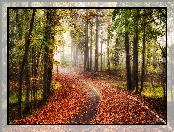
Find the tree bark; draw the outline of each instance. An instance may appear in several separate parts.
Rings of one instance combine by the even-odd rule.
[[[146,37],[145,39],[146,35],[145,33],[146,29],[145,31],[146,27],[144,24],[144,28],[143,39],[143,44],[142,57],[142,67],[141,71],[142,71],[141,79],[141,83],[140,94],[141,94],[143,90],[144,78],[145,64],[145,52],[146,48],[145,45]]]
[[[48,10],[46,10],[46,24],[45,33],[45,37],[44,35],[45,40],[47,43],[44,47],[44,79],[43,94],[43,101],[44,103],[47,99],[48,93],[48,87],[47,89],[48,85],[48,74],[49,60],[49,56],[48,58],[49,52],[49,47],[48,47],[50,36],[51,31],[50,20],[50,11]]]
[[[45,37],[45,41],[48,43],[45,45],[44,60],[44,88],[43,97],[43,101],[46,101],[48,96],[50,93],[51,92],[50,89],[52,77],[53,61],[52,62],[53,54],[53,49],[48,47],[51,47],[52,45],[50,40],[54,40],[55,42],[54,38],[54,34],[51,29],[51,28],[55,26],[54,23],[55,25],[54,21],[53,16],[55,16],[56,12],[56,10],[47,10],[46,13],[47,20],[46,21]],[[63,53],[63,62],[64,60],[64,51]],[[64,44],[63,47],[64,49]]]
[[[99,24],[98,20],[98,16],[96,16],[96,38],[95,51],[95,67],[94,71],[97,72],[98,72],[98,28]]]
[[[22,80],[24,69],[28,55],[30,43],[31,42],[30,38],[33,28],[34,19],[35,15],[36,9],[33,9],[33,10],[32,16],[30,24],[29,33],[27,37],[27,40],[25,44],[25,49],[23,58],[22,62],[20,66],[19,73],[19,81],[18,96],[18,117],[20,118],[22,117],[22,113],[21,109],[22,105],[21,107],[22,103],[21,105],[22,93]]]
[[[107,43],[107,67],[108,73],[110,76],[110,65],[109,52],[109,38],[108,36]]]
[[[84,57],[84,70],[87,71],[89,70],[89,53],[88,40],[88,22],[86,22],[85,29],[85,44]]]
[[[47,75],[48,67],[48,48],[49,47],[45,46],[44,51],[44,80],[43,93],[43,102],[45,102],[47,98],[47,82],[48,76],[47,78],[48,73]]]
[[[134,39],[133,52],[133,83],[134,81],[133,85],[133,89],[136,89],[136,91],[134,92],[138,93],[138,28],[139,14],[139,9],[137,9],[137,13],[136,14],[137,16],[135,18],[136,22],[135,29],[135,35]]]
[[[30,85],[30,78],[29,71],[30,73],[29,67],[28,58],[26,61],[26,65],[25,69],[26,73],[26,94],[25,105],[25,109],[28,111],[30,111],[29,103],[29,99]]]
[[[126,64],[127,78],[127,90],[132,90],[132,86],[131,73],[130,59],[129,50],[129,38],[127,30],[125,33],[125,43],[126,57]]]
[[[89,33],[91,33],[90,37],[91,35],[91,39],[90,42],[91,40],[90,45],[90,64],[89,68],[91,71],[92,67],[92,29],[93,27],[91,25],[91,32]]]
[[[101,69],[100,69],[102,72],[102,42],[101,45]]]
[[[86,64],[87,62],[87,67],[86,71],[89,71],[89,50],[88,41],[89,43],[88,38],[88,21],[87,24],[87,30],[86,28],[87,32],[86,30],[87,34],[86,33],[87,40],[86,44],[87,43],[86,45],[87,51],[86,53],[87,59]]]

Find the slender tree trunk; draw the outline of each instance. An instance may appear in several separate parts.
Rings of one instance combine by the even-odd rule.
[[[36,96],[35,98],[36,94],[35,92],[37,92],[35,90],[36,86],[35,79],[35,65],[36,67],[35,60],[35,54],[34,47],[32,47],[32,79],[33,77],[32,82],[32,90],[34,101],[34,109],[36,109]]]
[[[85,27],[85,38],[84,51],[84,59],[83,57],[84,61],[84,69],[86,72],[86,66],[87,68],[86,63],[86,58],[87,60],[86,52],[87,48],[86,50],[86,40],[87,42],[86,37],[86,25]]]
[[[110,65],[109,52],[109,38],[108,36],[107,43],[107,67],[108,73],[110,76]]]
[[[134,39],[133,55],[133,89],[137,89],[136,90],[135,92],[138,93],[138,50],[137,52],[138,48],[137,50],[138,46],[137,43],[138,45],[137,37],[134,38]],[[136,32],[136,36],[138,35]]]
[[[87,48],[87,52],[86,53],[87,59],[86,64],[87,62],[87,67],[86,71],[89,71],[89,52],[88,39],[88,21],[87,23],[87,27],[86,31],[87,43],[86,41],[87,45],[86,44]]]
[[[44,53],[44,82],[43,95],[43,102],[45,102],[47,98],[47,82],[48,76],[47,78],[48,64],[48,48],[46,45],[44,49],[45,50]]]
[[[22,105],[21,107],[22,92],[22,84],[23,80],[22,82],[23,73],[26,62],[28,55],[30,43],[31,40],[30,39],[31,34],[33,29],[34,19],[35,14],[36,10],[37,9],[33,9],[32,17],[31,20],[30,24],[29,33],[27,37],[27,40],[25,44],[25,49],[23,58],[22,62],[20,66],[19,73],[19,83],[18,87],[19,85],[18,92],[18,116],[19,118],[22,117],[22,113],[21,109]]]
[[[52,77],[53,61],[52,62],[53,54],[53,49],[50,48],[49,50],[48,63],[48,73],[47,71],[48,76],[46,77],[48,77],[47,82],[48,80],[47,87],[47,88],[48,93],[47,91],[48,96],[51,92],[50,90]],[[54,36],[49,37],[53,40],[54,38]]]
[[[104,72],[105,70],[105,62],[106,56],[105,58],[105,53],[104,51],[104,57],[103,62]]]
[[[47,13],[47,27],[45,31],[45,34],[46,40],[48,44],[48,45],[45,46],[46,58],[47,68],[46,65],[44,71],[47,72],[43,74],[46,74],[46,79],[45,79],[47,82],[44,87],[46,91],[45,94],[46,92],[45,97],[46,95],[45,100],[46,100],[51,91],[50,90],[52,77],[53,61],[52,62],[53,54],[52,43],[50,42],[55,41],[54,38],[55,33],[51,30],[55,25],[53,17],[55,16],[56,12],[56,10],[48,10]],[[63,59],[65,62],[64,57],[64,44],[63,47]]]
[[[36,57],[34,57],[34,64],[33,62],[34,66],[34,78],[36,78],[32,81],[34,81],[34,87],[33,91],[34,95],[34,109],[36,109],[36,104],[37,96],[36,98],[37,94],[37,89],[36,82],[37,72],[36,61]],[[34,56],[36,56],[35,54]],[[35,53],[36,55],[36,52]]]
[[[65,61],[64,56],[64,43],[62,47],[63,48],[62,57],[62,61]]]
[[[101,69],[100,69],[102,72],[102,42],[101,45]]]
[[[73,54],[74,66],[76,66],[76,44],[74,44],[73,49]]]
[[[98,72],[98,28],[99,24],[98,20],[98,16],[96,16],[96,39],[95,52],[95,67],[94,71],[97,72]]]
[[[166,70],[166,60],[167,62],[166,55],[166,48],[164,48],[163,51],[163,57],[162,55],[163,59],[164,59],[162,65],[163,63],[163,86],[164,98],[166,98],[167,94],[166,87],[165,83],[166,85],[166,77],[167,79]]]
[[[30,78],[29,71],[29,67],[28,58],[26,61],[26,68],[25,66],[26,70],[25,68],[26,74],[25,73],[26,77],[26,94],[25,105],[25,109],[28,111],[30,111],[29,103],[29,99],[30,85]]]
[[[44,50],[44,60],[43,58],[44,62],[44,77],[43,81],[44,79],[43,94],[43,101],[44,103],[47,99],[48,93],[47,89],[48,91],[47,85],[48,87],[48,71],[49,59],[48,57],[49,53],[49,49],[48,45],[49,44],[45,45]],[[44,35],[45,41],[47,41],[49,43],[51,29],[50,24],[50,13],[47,9],[46,12],[46,16],[47,20],[46,21],[45,36]]]
[[[125,42],[126,56],[126,64],[127,78],[127,90],[132,90],[132,86],[131,73],[130,59],[129,48],[129,39],[128,32],[126,32],[125,35]]]
[[[165,83],[166,77],[165,76],[165,72],[166,70],[164,65],[163,69],[164,67],[163,72],[163,80],[162,85],[163,83],[163,88],[164,98],[166,98],[166,93],[167,95],[166,90]]]
[[[17,36],[18,38],[16,39],[21,40],[22,40],[22,26],[20,18],[19,9],[16,9],[16,20],[17,24],[16,22],[17,26],[17,31],[19,31]],[[22,47],[21,46],[21,48],[22,48]]]
[[[85,31],[85,45],[84,58],[84,67],[85,71],[88,71],[89,69],[89,53],[88,40],[88,22],[86,22]]]
[[[87,60],[86,52],[87,48],[86,50],[86,40],[87,42],[86,34],[86,30],[87,28],[85,23],[85,32],[84,30],[85,34],[85,42],[84,46],[85,44],[84,49],[84,69],[86,72],[86,58]]]
[[[91,32],[89,33],[91,33],[90,37],[91,35],[91,39],[90,42],[91,40],[90,45],[90,67],[89,67],[91,71],[92,67],[92,28],[94,27],[91,27]]]
[[[76,45],[76,51],[75,55],[76,63],[76,68],[78,65],[78,45]]]
[[[71,65],[74,66],[73,63],[73,40],[71,43]],[[72,37],[71,38],[72,40]]]
[[[135,35],[133,49],[133,83],[134,81],[133,85],[133,89],[136,88],[136,93],[138,93],[138,28],[139,14],[139,9],[137,9],[137,15],[135,19],[136,19],[136,20]]]
[[[141,71],[142,71],[141,79],[141,83],[140,94],[141,94],[143,90],[144,78],[145,64],[145,49],[146,51],[145,43],[146,39],[145,36],[146,38],[145,30],[146,32],[145,28],[147,27],[144,26],[143,40],[143,44],[142,57],[142,67]]]

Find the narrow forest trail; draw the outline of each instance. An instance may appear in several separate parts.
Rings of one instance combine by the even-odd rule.
[[[146,102],[140,97],[136,95],[134,95],[129,92],[125,90],[114,87],[109,86],[108,83],[111,80],[100,80],[96,78],[91,77],[90,75],[86,74],[81,70],[77,68],[75,69],[68,68],[60,70],[60,72],[76,80],[85,86],[88,90],[88,94],[90,95],[87,100],[88,104],[87,106],[88,108],[90,103],[96,105],[97,105],[95,101],[93,101],[93,97],[91,93],[92,93],[96,96],[98,96],[98,100],[100,100],[100,102],[98,105],[97,110],[94,111],[95,115],[93,113],[94,118],[88,122],[91,118],[90,113],[93,111],[91,111],[85,115],[90,117],[86,118],[85,118],[83,123],[94,124],[166,124],[166,122],[163,118],[163,116],[159,116],[158,113],[148,107],[149,105],[151,105]],[[85,113],[80,116],[85,117],[84,116]]]
[[[78,72],[71,70],[73,69],[62,69],[61,72],[62,73],[69,77],[73,78],[77,83],[81,83],[83,86],[84,87],[85,87],[87,91],[86,96],[87,94],[87,101],[85,105],[86,111],[85,109],[81,109],[80,113],[75,117],[68,122],[68,124],[90,124],[90,121],[95,117],[98,107],[101,102],[100,97],[101,96],[100,93],[91,82],[86,80],[79,74],[80,72],[76,73]]]
[[[79,115],[78,115],[71,120],[70,119],[69,124],[75,124],[73,123],[81,124],[79,123],[86,124],[90,124],[90,122],[94,117],[96,114],[97,110],[97,106],[98,106],[100,102],[100,98],[97,92],[88,85],[90,84],[82,81],[81,81],[87,89],[88,90],[87,95],[87,103],[85,105],[87,109],[86,111],[82,109]]]

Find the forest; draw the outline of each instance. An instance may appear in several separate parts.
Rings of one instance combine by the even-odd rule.
[[[167,61],[166,38],[167,8],[106,8],[101,8],[8,8],[8,89],[8,123],[11,124],[166,124],[167,118],[167,99],[173,102],[172,86],[168,92],[166,84],[167,80],[166,65]]]

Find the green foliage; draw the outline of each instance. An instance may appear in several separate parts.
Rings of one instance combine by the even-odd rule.
[[[18,102],[17,93],[16,91],[15,93],[14,93],[10,96],[9,101],[10,104],[14,104]],[[25,97],[23,93],[22,100],[23,103],[25,101]]]
[[[147,97],[155,98],[159,98],[163,97],[163,88],[159,85],[154,85],[156,84],[152,85],[151,83],[144,83],[144,87],[142,93],[141,94]],[[107,85],[113,86],[124,89],[127,89],[126,82],[122,81],[118,81],[116,82],[110,83]],[[168,96],[169,94],[171,92],[168,92]],[[134,90],[133,92],[135,92]]]
[[[66,62],[54,60],[53,63],[57,66],[63,67],[64,68],[70,65]]]
[[[64,68],[69,66],[70,65],[66,62],[61,62],[60,66]]]
[[[150,72],[148,73],[154,74],[161,73],[161,69],[158,65],[158,67],[155,67],[151,64],[150,64],[146,66],[146,70]]]
[[[150,83],[144,83],[144,87],[142,93],[141,94],[147,97],[155,98],[159,98],[163,97],[163,87],[162,87],[159,85],[153,85]]]
[[[122,81],[119,82],[118,80],[117,82],[109,83],[108,85],[120,88],[124,89],[128,88],[126,86],[126,82]]]
[[[51,86],[52,91],[53,90],[57,90],[58,89],[62,86],[59,82],[55,81],[52,81]]]
[[[18,104],[18,96],[17,92],[13,92],[10,96],[9,99],[9,103],[11,107],[10,106],[10,111],[11,111],[17,108],[18,107],[17,102]],[[38,89],[37,94],[36,96],[37,100],[41,100],[42,98],[42,90],[39,90]],[[25,104],[26,95],[24,92],[22,95],[22,105],[24,108]],[[32,99],[31,98],[31,94],[30,92],[29,99]],[[30,100],[30,102],[35,100],[34,99],[33,97],[32,100]]]
[[[9,101],[11,103],[17,103],[17,92],[15,92],[10,96]],[[39,101],[42,97],[42,90],[37,90],[37,94],[36,97]],[[22,96],[22,102],[24,102],[26,97],[26,96],[24,93]],[[32,97],[32,102],[34,100]],[[29,98],[31,98],[31,93],[30,96]]]
[[[56,60],[53,61],[53,62],[56,66],[60,66],[61,62]]]

